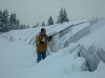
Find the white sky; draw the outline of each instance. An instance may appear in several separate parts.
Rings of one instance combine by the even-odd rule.
[[[54,22],[56,22],[57,18],[57,17],[59,14],[59,12],[62,7],[66,8],[67,13],[70,20],[85,19],[92,19],[96,17],[96,16],[99,17],[104,17],[105,19],[105,0],[0,0],[0,10],[4,11],[6,8],[9,12],[9,14],[13,13],[15,12],[17,16],[17,17],[20,21],[20,24],[30,25],[30,27],[34,25],[39,22],[39,24],[42,24],[42,21],[45,21],[45,24],[47,24],[48,19],[50,16],[50,14],[53,18]]]

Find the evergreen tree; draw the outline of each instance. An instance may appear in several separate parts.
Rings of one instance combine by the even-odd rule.
[[[26,28],[30,28],[28,24]]]
[[[67,16],[66,9],[64,9],[63,14],[63,20],[64,22],[68,22],[69,20]]]
[[[39,24],[39,23],[37,23],[36,25],[38,28]]]
[[[37,23],[37,24],[32,27],[34,28],[39,27],[39,23]]]
[[[45,26],[44,20],[42,23],[42,26]]]
[[[22,28],[20,29],[25,29],[26,27],[24,24],[20,26]]]
[[[16,20],[16,24],[18,24],[19,26],[20,23],[18,19]]]
[[[3,28],[3,31],[8,31],[8,28],[7,27],[9,22],[8,19],[8,15],[9,17],[8,13],[9,13],[6,9],[4,12],[3,10],[2,20],[1,20]]]
[[[10,16],[9,15],[9,12],[7,10],[1,11],[0,9],[0,32],[4,32],[10,30],[17,29],[21,29],[21,26],[19,25],[20,23],[18,19],[16,19],[16,14],[14,13],[13,15],[13,12]],[[22,28],[27,28],[24,26],[26,25],[22,26]],[[9,17],[9,18],[8,19],[8,15]]]
[[[23,29],[25,27],[19,27],[20,25],[19,26],[20,23],[18,19],[16,19],[16,14],[14,13],[13,15],[13,12],[10,16],[9,21],[9,27],[10,25],[9,30],[15,29],[19,29],[22,28]]]
[[[13,17],[14,24],[18,23],[16,21],[16,14],[14,13],[13,15],[14,19]]]
[[[64,18],[63,13],[63,8],[62,8],[59,13],[59,16],[57,18],[57,23],[63,23],[63,16]]]
[[[14,16],[13,12],[10,16],[9,21],[9,30],[11,30],[15,29],[14,20]]]
[[[9,20],[10,24],[14,24],[14,17],[13,12],[10,16]]]
[[[57,19],[57,23],[59,23],[68,22],[69,20],[67,16],[66,9],[64,9],[62,8],[59,13],[59,15]]]
[[[53,18],[50,16],[48,20],[48,25],[53,25],[54,23]]]
[[[16,24],[14,24],[15,26],[16,31],[17,29],[21,29],[20,28],[19,22],[20,23],[18,19],[16,20]]]
[[[3,16],[2,21],[6,26],[8,23],[8,15],[9,17],[8,12],[6,9],[4,12],[3,10]]]
[[[0,32],[4,31],[3,30],[2,19],[3,15],[1,10],[0,13]]]
[[[0,23],[3,22],[1,21],[3,16],[2,11],[1,10],[0,13]]]
[[[13,15],[13,12],[10,16],[9,21],[11,24],[17,24],[17,22],[18,20],[18,24],[19,22],[18,18],[16,21],[16,14],[14,13]]]

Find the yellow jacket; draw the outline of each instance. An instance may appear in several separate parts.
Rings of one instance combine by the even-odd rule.
[[[40,44],[40,40],[41,42],[44,37],[40,34],[36,37],[36,51],[43,52],[47,51],[47,42],[50,42],[52,40],[50,39],[49,38],[46,34],[45,37],[47,41],[46,40],[45,44]]]

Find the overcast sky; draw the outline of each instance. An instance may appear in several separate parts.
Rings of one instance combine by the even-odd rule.
[[[9,14],[10,14],[15,12],[17,16],[17,17],[20,21],[20,24],[30,25],[30,27],[31,27],[37,23],[42,24],[42,21],[45,21],[45,24],[47,24],[48,19],[51,15],[53,17],[54,23],[55,21],[56,23],[57,17],[59,14],[59,12],[62,7],[66,8],[67,13],[70,20],[73,21],[71,20],[84,19],[92,19],[96,17],[96,16],[99,17],[104,17],[105,19],[105,0],[0,0],[0,10],[4,11],[6,8],[9,12]]]

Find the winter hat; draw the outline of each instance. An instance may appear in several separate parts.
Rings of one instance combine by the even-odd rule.
[[[42,31],[46,30],[44,29],[46,28],[42,28],[41,31],[42,34]]]

